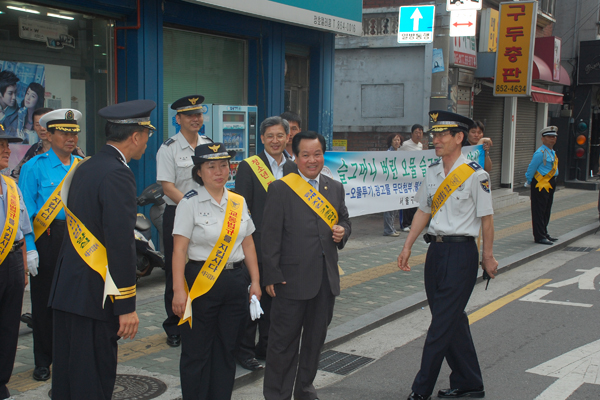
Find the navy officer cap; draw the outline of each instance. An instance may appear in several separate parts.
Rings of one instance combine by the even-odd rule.
[[[151,112],[156,108],[156,103],[151,100],[134,100],[112,105],[103,108],[98,111],[99,116],[106,119],[110,122],[118,124],[133,125],[138,125],[151,130],[156,130],[156,128],[151,124],[150,117]]]
[[[470,126],[474,125],[474,121],[471,119],[458,114],[446,111],[440,110],[434,110],[429,112],[430,117],[432,121],[431,132],[442,132],[450,129],[451,128],[456,128],[461,130],[466,133],[469,129]]]
[[[171,109],[176,110],[178,114],[182,114],[189,115],[198,114],[203,112],[203,108],[200,104],[204,102],[205,97],[201,95],[190,95],[181,98],[177,100],[171,105]]]

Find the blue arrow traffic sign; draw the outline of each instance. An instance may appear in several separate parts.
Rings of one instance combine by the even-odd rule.
[[[426,5],[424,6],[406,6],[400,7],[399,17],[398,43],[427,43],[433,41],[433,36],[435,9],[435,5]]]

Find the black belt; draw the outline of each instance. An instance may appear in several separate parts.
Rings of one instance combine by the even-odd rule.
[[[19,250],[20,250],[24,243],[23,239],[22,241],[14,242],[12,247],[9,253],[15,252]]]
[[[451,243],[470,242],[474,241],[474,237],[470,236],[440,236],[425,234],[423,237],[426,243],[436,242]]]
[[[224,268],[225,270],[236,269],[241,268],[243,264],[243,261],[238,261],[240,262],[228,262],[226,263]],[[190,262],[198,263],[203,265],[206,261],[200,261],[190,260]]]

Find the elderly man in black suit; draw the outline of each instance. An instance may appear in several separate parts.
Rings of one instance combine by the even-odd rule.
[[[136,260],[134,230],[136,219],[136,185],[134,175],[126,164],[132,159],[140,159],[144,153],[149,139],[155,129],[150,123],[150,113],[157,105],[151,100],[136,100],[103,108],[99,112],[100,116],[107,119],[106,128],[107,144],[94,156],[81,162],[65,179],[62,192],[67,218],[67,230],[58,259],[49,304],[54,309],[54,362],[52,386],[54,399],[111,399],[116,377],[118,338],[135,338],[139,322],[136,312]]]
[[[299,173],[290,174],[270,185],[264,209],[262,228],[263,283],[268,294],[273,297],[266,368],[263,392],[266,400],[290,399],[295,381],[294,398],[301,400],[315,400],[317,396],[313,383],[318,368],[319,356],[326,337],[327,328],[332,318],[335,298],[340,292],[340,283],[337,250],[343,248],[352,230],[345,202],[345,193],[341,183],[321,174],[324,165],[325,139],[317,132],[300,132],[294,137],[292,145]],[[298,353],[301,338],[303,344],[299,355]]]
[[[260,126],[261,141],[264,146],[264,151],[241,162],[238,167],[235,184],[235,191],[245,198],[256,229],[252,236],[257,250],[257,255],[260,274],[262,278],[261,227],[264,207],[267,195],[268,185],[272,182],[292,172],[297,172],[297,165],[283,155],[290,132],[290,128],[287,121],[278,116],[273,116],[264,120]],[[260,304],[265,314],[255,321],[251,321],[249,312],[247,326],[241,330],[242,335],[235,357],[243,368],[254,370],[263,368],[256,358],[265,360],[270,323],[271,297],[265,293],[264,285],[261,285],[263,292]],[[257,325],[259,333],[259,340],[255,346]]]

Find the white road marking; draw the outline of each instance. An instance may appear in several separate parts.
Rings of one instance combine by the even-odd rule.
[[[558,288],[566,286],[577,283],[579,289],[584,290],[595,290],[595,286],[594,282],[597,276],[600,275],[600,267],[596,267],[589,270],[581,269],[577,269],[576,272],[582,272],[584,273],[576,277],[565,280],[561,282],[558,282],[546,285],[547,287]]]
[[[552,292],[551,290],[538,289],[530,294],[523,297],[518,300],[538,303],[550,304],[571,306],[583,307],[588,308],[593,306],[593,304],[580,303],[563,301],[547,300],[542,300],[543,297]]]

